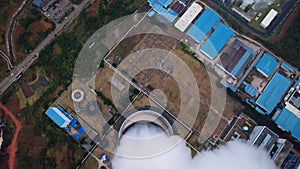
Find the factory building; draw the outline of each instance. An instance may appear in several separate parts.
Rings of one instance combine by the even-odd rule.
[[[277,111],[275,115],[274,114],[273,119],[278,126],[284,130],[291,133],[291,135],[297,139],[299,142],[300,140],[300,78],[291,89],[292,92],[293,90],[292,94],[286,94],[288,95],[288,99],[285,103],[285,107],[281,110]]]
[[[195,2],[192,3],[192,4],[187,10],[180,18],[175,24],[175,27],[181,31],[182,32],[184,32],[186,29],[192,22],[202,10],[203,8],[202,6]]]
[[[54,122],[61,128],[64,128],[68,126],[73,119],[72,117],[59,106],[55,106],[57,107],[51,107],[47,110],[45,114]]]
[[[200,51],[206,55],[206,56],[212,60],[216,58],[219,53],[223,48],[225,45],[229,40],[231,38],[235,35],[232,29],[230,28],[226,25],[220,22],[214,31],[204,43],[200,49]]]
[[[200,16],[191,27],[187,32],[187,36],[188,35],[191,37],[198,43],[204,38],[213,27],[220,19],[220,16],[216,13],[211,10],[212,9],[207,8]],[[204,23],[206,24],[203,24]]]
[[[258,71],[263,75],[266,77],[267,77],[271,76],[278,64],[277,59],[275,57],[268,53],[264,53],[264,54],[257,64],[256,67],[257,71]]]
[[[279,136],[271,130],[265,126],[256,126],[253,130],[248,141],[251,145],[257,146],[260,149],[262,149],[266,151],[274,162],[278,167],[282,165],[283,161],[285,160],[289,153],[293,148],[293,144],[289,142],[289,141],[285,139],[279,138]]]
[[[277,15],[279,13],[276,11],[277,10],[271,9],[264,19],[262,21],[260,24],[260,26],[264,28],[265,29],[268,27]]]
[[[291,83],[286,77],[282,75],[278,72],[276,72],[262,93],[258,98],[256,102],[257,106],[256,109],[259,113],[264,114],[270,114],[274,109],[281,99],[288,89]]]

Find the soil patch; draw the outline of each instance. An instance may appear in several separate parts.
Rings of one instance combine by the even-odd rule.
[[[9,109],[0,102],[0,108],[4,111],[6,115],[10,117],[15,124],[16,128],[15,127],[15,131],[12,142],[11,143],[6,150],[9,155],[9,169],[15,169],[16,153],[18,149],[17,142],[17,141],[19,134],[20,130],[22,127],[21,123],[14,115]]]

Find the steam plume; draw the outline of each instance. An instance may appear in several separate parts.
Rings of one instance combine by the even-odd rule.
[[[276,168],[265,151],[257,149],[245,143],[238,141],[229,142],[227,145],[220,147],[220,149],[213,151],[209,151],[198,154],[193,158],[191,156],[191,150],[185,145],[185,141],[178,136],[172,136],[170,137],[166,136],[162,130],[155,126],[147,124],[139,124],[129,129],[124,135],[112,161],[113,169],[274,169]]]

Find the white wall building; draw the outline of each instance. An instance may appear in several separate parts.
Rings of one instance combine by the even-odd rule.
[[[175,24],[175,27],[179,29],[182,32],[184,32],[186,29],[192,22],[202,10],[204,8],[201,5],[195,2],[192,3],[192,4],[187,10],[180,18]]]
[[[277,15],[278,13],[276,10],[272,9],[271,9],[264,19],[262,21],[260,24],[261,27],[266,28],[267,28]]]

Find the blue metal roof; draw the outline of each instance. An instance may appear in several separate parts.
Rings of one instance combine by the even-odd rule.
[[[273,110],[282,97],[284,95],[288,88],[291,83],[287,78],[277,72],[270,81],[266,87],[263,92],[259,97],[256,102],[257,106],[258,105],[266,111],[265,115],[266,114],[270,114]]]
[[[69,125],[73,127],[74,127],[74,126],[78,121],[74,118],[70,123]]]
[[[232,29],[229,28],[229,27],[222,23],[220,23],[215,30],[206,41],[203,45],[200,50],[206,54],[210,59],[215,59],[218,54],[220,51],[222,49],[229,39],[235,35]]]
[[[291,67],[285,63],[283,62],[281,65],[281,67],[291,72],[295,72],[295,70]]]
[[[73,137],[77,142],[80,138],[80,136],[78,134],[74,134]]]
[[[33,1],[34,5],[35,5],[39,7],[40,7],[43,1],[41,0],[35,0]]]
[[[57,105],[56,107],[59,111],[60,109],[60,112],[64,114],[68,119],[73,120],[73,117],[62,108],[61,106]]]
[[[221,17],[210,9],[208,7],[195,22],[188,31],[187,34],[199,43],[213,27],[219,20],[220,18]]]
[[[100,155],[100,159],[104,159],[104,163],[108,163],[110,160],[108,156],[104,153],[101,153]]]
[[[176,18],[178,15],[174,10],[170,9],[166,10],[163,8],[165,10],[162,10],[159,14],[165,18],[170,22],[173,22]]]
[[[155,13],[154,9],[153,11],[152,9],[148,14],[149,17],[152,17]]]
[[[83,135],[84,133],[86,130],[87,129],[83,126],[78,130],[78,133],[81,137],[82,133]]]
[[[170,5],[173,1],[174,0],[158,0],[158,1],[162,6],[166,7]]]
[[[46,115],[52,120],[59,126],[61,126],[65,123],[65,119],[58,114],[51,106],[46,112]]]
[[[293,113],[287,109],[283,109],[277,119],[275,120],[276,124],[283,128],[284,130],[289,131],[290,131],[292,135],[300,141],[300,118],[299,118]]]
[[[173,1],[174,0],[148,0],[149,5],[152,7],[154,7],[156,5],[163,7],[165,7],[165,8],[169,6]]]
[[[264,76],[268,77],[272,74],[276,67],[278,63],[277,64],[277,59],[275,57],[268,53],[265,53],[257,64],[256,67],[256,69],[264,75]]]
[[[294,84],[293,87],[296,88],[299,83],[300,85],[300,76]]]
[[[246,51],[242,57],[234,67],[231,71],[231,74],[235,77],[239,77],[242,73],[244,70],[242,69],[247,62],[248,62],[253,58],[249,56],[255,55],[254,54],[254,51],[251,49],[247,47],[243,46],[245,49],[246,47]]]
[[[250,84],[247,84],[245,88],[245,90],[249,95],[253,97],[257,94],[258,90]]]

